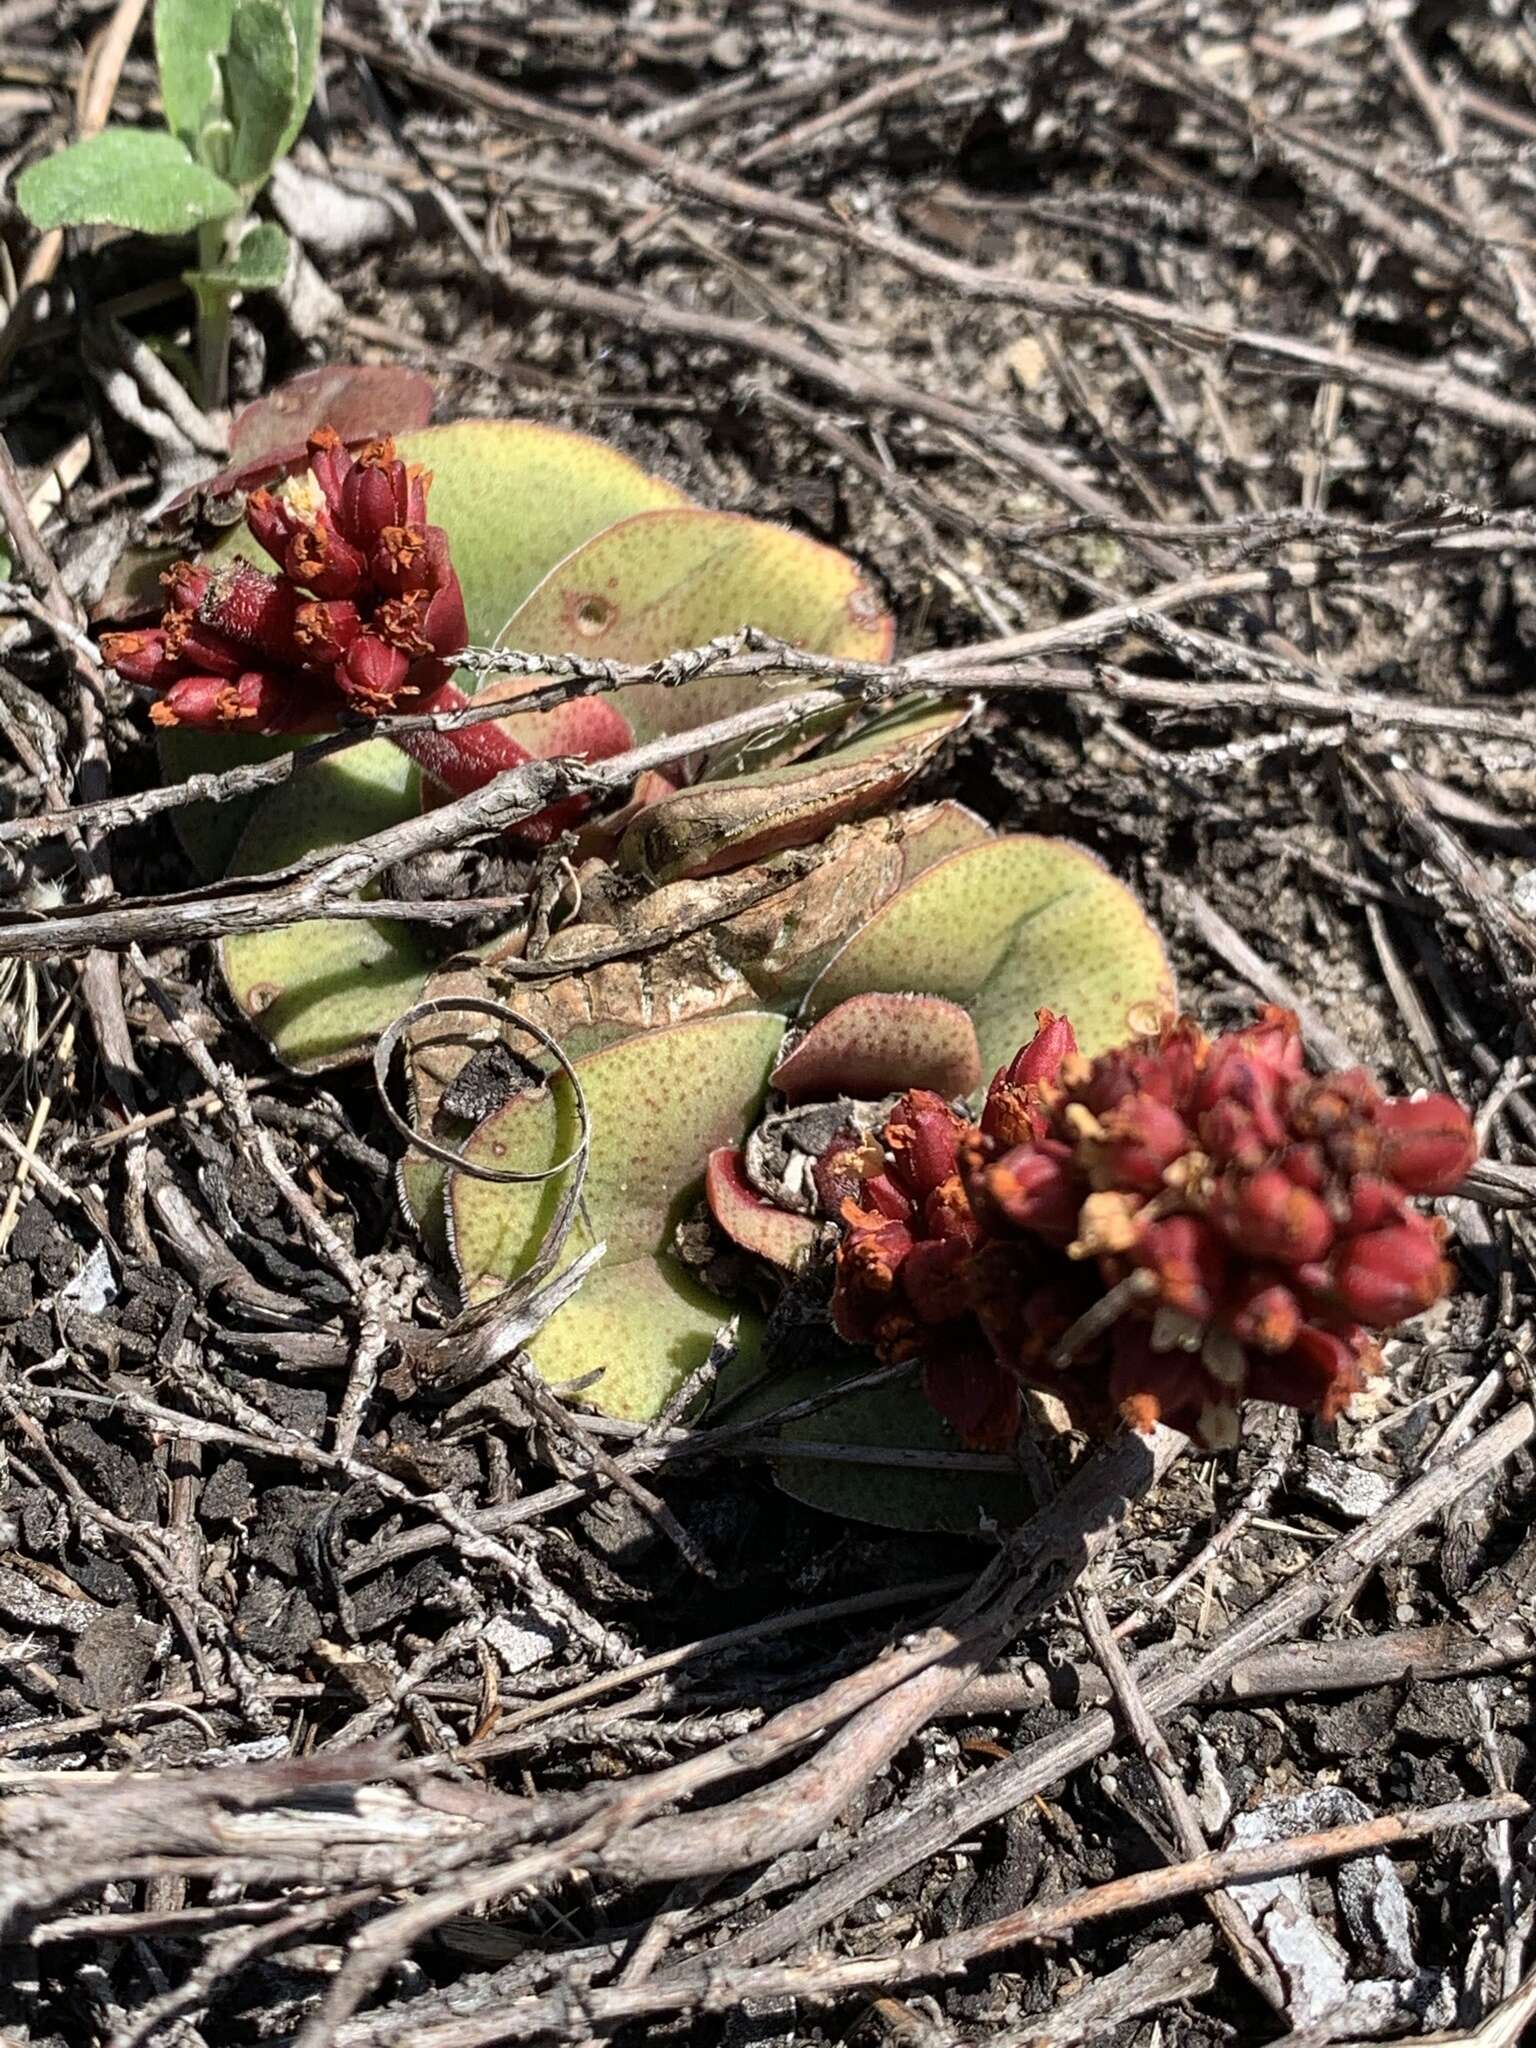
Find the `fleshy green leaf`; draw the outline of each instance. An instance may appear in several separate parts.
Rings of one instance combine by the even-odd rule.
[[[231,23],[229,47],[224,60],[228,113],[236,128],[230,163],[230,180],[245,189],[255,189],[265,180],[281,149],[297,103],[299,57],[294,25],[282,0],[236,0]]]
[[[792,1052],[776,1067],[772,1081],[792,1105],[844,1095],[870,1101],[910,1088],[927,1088],[949,1099],[970,1096],[979,1086],[983,1075],[976,1031],[966,1010],[940,996],[877,993],[850,997],[813,1025]]]
[[[602,1366],[602,1377],[579,1397],[609,1414],[631,1419],[651,1419],[704,1358],[731,1309],[692,1281],[668,1249],[683,1198],[699,1186],[709,1152],[739,1136],[758,1109],[783,1032],[782,1019],[756,1011],[677,1026],[594,1053],[576,1063],[591,1115],[593,1144],[584,1197],[593,1232],[608,1248],[599,1268],[532,1341],[528,1353],[543,1376],[557,1386]],[[486,1299],[528,1269],[560,1195],[557,1183],[524,1187],[486,1182],[459,1171],[449,1179],[449,1206],[454,1254],[468,1300]],[[468,1155],[488,1166],[534,1171],[569,1152],[578,1131],[573,1095],[563,1078],[536,1093],[518,1096],[479,1126],[468,1143]]]
[[[1082,1050],[1090,1056],[1128,1037],[1130,1011],[1137,1006],[1172,1007],[1173,981],[1159,937],[1135,898],[1093,855],[1066,842],[1021,834],[955,854],[929,868],[871,918],[828,965],[805,1000],[806,1020],[824,1016],[849,997],[873,991],[943,994],[968,1010],[976,1026],[984,1074],[989,1074],[1032,1035],[1035,1009],[1043,1005],[1070,1016]]]
[[[302,1071],[317,1071],[351,1060],[419,995],[429,967],[410,926],[393,920],[318,920],[226,938],[220,948],[221,964],[231,995],[242,1012],[259,1026],[284,1064]],[[346,843],[409,816],[415,809],[415,770],[402,752],[380,739],[327,758],[266,798],[236,848],[230,872],[243,875],[282,865],[320,846]]]
[[[900,1530],[984,1536],[988,1521],[1010,1526],[1024,1519],[1034,1506],[1025,1482],[1006,1473],[926,1470],[918,1463],[871,1464],[789,1457],[773,1462],[774,1483],[793,1498],[838,1517]],[[900,1453],[953,1455],[963,1449],[953,1431],[925,1399],[915,1379],[844,1398],[778,1431],[783,1441],[869,1447]],[[769,1412],[823,1390],[834,1372],[856,1370],[863,1361],[849,1356],[837,1368],[830,1364],[768,1377],[732,1406],[722,1420],[734,1421]]]
[[[915,817],[903,840],[903,882],[910,882],[927,869],[951,854],[994,840],[995,833],[980,815],[952,799],[945,799],[931,805]]]
[[[848,557],[798,534],[735,514],[687,507],[643,513],[610,527],[554,568],[507,625],[500,644],[538,652],[569,652],[630,663],[649,661],[751,624],[805,650],[882,661],[890,651],[893,624],[871,587]],[[641,741],[694,727],[762,700],[765,678],[704,677],[677,690],[650,685],[621,691],[616,700]]]
[[[165,115],[169,128],[195,151],[208,118],[223,112],[223,83],[219,62],[228,47],[234,0],[156,0],[154,11],[154,41]]]
[[[967,714],[961,706],[885,718],[852,742],[798,763],[693,786],[650,806],[630,825],[620,846],[619,866],[641,872],[654,883],[710,874],[823,838],[834,826],[863,815],[891,799],[920,772]],[[635,693],[620,692],[621,704]]]
[[[237,191],[195,161],[183,141],[163,131],[109,128],[29,167],[16,182],[16,200],[34,226],[44,230],[73,225],[110,224],[148,234],[174,236],[233,213],[241,203]]]

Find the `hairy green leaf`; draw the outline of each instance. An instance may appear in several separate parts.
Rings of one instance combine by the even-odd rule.
[[[282,228],[274,223],[261,222],[252,226],[244,236],[231,263],[218,269],[185,273],[185,281],[198,296],[277,288],[286,275],[290,249],[288,238]]]
[[[154,40],[166,121],[172,132],[198,154],[207,121],[223,112],[223,82],[219,62],[228,48],[234,0],[156,0],[154,15]],[[219,168],[206,154],[203,161]]]
[[[231,26],[229,48],[224,60],[229,115],[235,124],[235,138],[230,160],[231,181],[250,191],[264,182],[281,151],[297,104],[299,57],[294,25],[282,0],[236,0]]]
[[[283,0],[294,34],[297,62],[294,107],[280,140],[277,154],[280,158],[291,148],[306,118],[314,93],[322,28],[323,0]]]
[[[184,142],[165,131],[109,128],[30,167],[16,182],[16,201],[34,226],[43,229],[104,223],[154,235],[178,235],[233,213],[241,203],[236,190],[195,161]]]

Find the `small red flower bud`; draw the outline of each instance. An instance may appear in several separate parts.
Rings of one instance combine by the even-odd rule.
[[[1049,1138],[1037,1144],[1019,1145],[979,1172],[972,1191],[985,1213],[1012,1227],[1033,1232],[1055,1245],[1065,1246],[1076,1233],[1084,1189],[1068,1146]]]
[[[1006,1070],[1000,1070],[989,1090],[983,1109],[980,1129],[1002,1149],[1036,1141],[1048,1133],[1050,1118],[1034,1087],[1011,1085],[1006,1078]]]
[[[1407,1197],[1398,1186],[1376,1175],[1360,1174],[1353,1177],[1343,1189],[1337,1191],[1330,1205],[1341,1235],[1352,1235],[1378,1230],[1402,1221],[1409,1214]]]
[[[1201,1143],[1212,1159],[1220,1165],[1234,1165],[1253,1172],[1267,1163],[1274,1152],[1277,1140],[1267,1120],[1260,1120],[1252,1111],[1233,1099],[1222,1099],[1199,1117],[1198,1127]]]
[[[912,1248],[912,1235],[906,1224],[869,1216],[853,1223],[837,1253],[837,1281],[833,1302],[833,1323],[839,1334],[851,1342],[871,1342],[882,1319],[887,1315],[901,1265]]]
[[[1378,1108],[1374,1122],[1379,1138],[1379,1170],[1398,1183],[1407,1193],[1424,1197],[1447,1194],[1457,1187],[1477,1158],[1478,1144],[1471,1120],[1462,1106],[1441,1093],[1418,1097],[1389,1099]]]
[[[1286,1146],[1275,1163],[1293,1184],[1315,1194],[1322,1194],[1329,1184],[1327,1160],[1320,1146],[1313,1143],[1295,1143]]]
[[[166,648],[166,634],[162,628],[139,631],[107,633],[102,638],[101,647],[104,658],[127,682],[152,687],[161,687],[176,664]]]
[[[279,556],[289,577],[323,599],[354,598],[362,588],[367,567],[364,557],[327,520],[312,525],[298,524]]]
[[[1147,1323],[1124,1317],[1114,1328],[1108,1396],[1128,1427],[1147,1434],[1161,1422],[1177,1427],[1192,1423],[1208,1397],[1206,1379],[1193,1355],[1185,1351],[1161,1352],[1153,1350]]]
[[[971,1262],[971,1246],[958,1239],[934,1239],[916,1242],[901,1264],[900,1279],[903,1294],[918,1322],[931,1325],[946,1323],[966,1313],[970,1304],[968,1278]]]
[[[1069,1018],[1042,1007],[1036,1013],[1036,1031],[1034,1036],[1015,1056],[1008,1068],[1006,1076],[1008,1083],[1016,1086],[1027,1084],[1039,1085],[1056,1080],[1064,1058],[1078,1050],[1077,1040]]]
[[[311,472],[318,483],[333,517],[339,516],[345,480],[353,465],[353,459],[346,450],[339,434],[331,426],[319,426],[308,436],[307,447]]]
[[[904,1095],[885,1131],[886,1145],[894,1155],[902,1177],[917,1195],[925,1196],[955,1174],[957,1143],[964,1125],[942,1098],[932,1091],[918,1089]]]
[[[1379,1356],[1360,1330],[1335,1333],[1303,1323],[1294,1344],[1282,1354],[1252,1358],[1248,1390],[1252,1398],[1278,1402],[1319,1415],[1324,1422],[1335,1422],[1379,1365]]]
[[[406,523],[408,508],[408,487],[403,464],[396,458],[391,440],[372,442],[362,450],[342,483],[339,522],[343,532],[366,555],[371,555],[386,526]]]
[[[1221,1319],[1236,1338],[1267,1353],[1287,1351],[1296,1341],[1302,1322],[1302,1309],[1293,1291],[1276,1275],[1259,1270],[1243,1274],[1232,1299],[1223,1308]]]
[[[850,1130],[844,1130],[829,1144],[811,1170],[820,1209],[823,1215],[839,1220],[843,1219],[845,1202],[852,1201],[858,1207],[865,1178],[883,1169],[883,1153],[878,1145]]]
[[[1211,1317],[1226,1287],[1227,1259],[1219,1238],[1206,1220],[1183,1213],[1138,1225],[1131,1255],[1137,1266],[1154,1274],[1159,1282],[1159,1300],[1164,1305],[1203,1323]]]
[[[980,1233],[959,1173],[949,1177],[923,1199],[922,1218],[925,1231],[933,1236],[946,1239],[962,1239],[969,1244],[976,1242]]]
[[[150,709],[151,721],[164,727],[183,726],[190,730],[213,731],[234,729],[260,735],[322,731],[335,721],[322,710],[316,713],[310,692],[296,688],[292,678],[280,673],[248,671],[234,679],[218,676],[188,676],[178,680]]]
[[[355,606],[344,600],[300,604],[295,614],[294,635],[297,648],[306,662],[314,666],[332,667],[339,660],[361,631],[361,622]]]
[[[1373,1328],[1388,1328],[1424,1311],[1449,1290],[1453,1275],[1443,1256],[1441,1232],[1426,1218],[1414,1215],[1387,1229],[1367,1232],[1342,1240],[1328,1262],[1330,1296],[1338,1309],[1355,1321]]]
[[[190,730],[218,730],[239,722],[239,699],[228,676],[193,676],[180,677],[149,709],[152,722],[164,728],[183,726]]]
[[[369,568],[376,587],[388,594],[397,596],[429,587],[429,561],[427,529],[406,524],[385,526],[370,556]]]
[[[245,502],[245,522],[254,539],[276,562],[283,563],[296,524],[288,505],[271,490],[262,488],[249,492]]]
[[[1333,1240],[1334,1228],[1323,1201],[1306,1189],[1296,1186],[1279,1168],[1266,1168],[1249,1175],[1229,1175],[1219,1186],[1210,1205],[1210,1216],[1233,1246],[1250,1256],[1293,1264],[1320,1258]]]
[[[425,638],[436,655],[443,657],[457,654],[466,646],[468,639],[467,620],[462,592],[456,576],[452,576],[444,585],[432,591],[422,616],[422,628]],[[633,735],[627,721],[613,706],[596,697],[588,700],[593,710],[586,724],[590,741],[594,725],[605,718],[611,731],[622,736],[621,743],[610,748],[591,742],[588,749],[589,757],[600,758],[611,752],[620,751],[633,743]]]
[[[165,654],[184,671],[237,677],[249,666],[250,653],[227,636],[200,622],[194,614],[174,608],[163,616]]]
[[[377,605],[372,622],[372,631],[413,658],[432,655],[433,650],[424,630],[424,617],[427,595],[424,591],[414,591],[403,596],[386,599]]]
[[[1097,1188],[1122,1187],[1153,1194],[1162,1186],[1165,1170],[1192,1147],[1192,1134],[1175,1109],[1143,1091],[1125,1098],[1103,1117],[1103,1139],[1088,1141],[1091,1183]]]
[[[890,1220],[909,1222],[914,1213],[914,1201],[885,1173],[875,1173],[863,1180],[859,1198],[863,1206]]]
[[[171,564],[160,576],[160,582],[167,594],[168,603],[174,608],[196,612],[213,581],[213,572],[208,567],[186,561]]]
[[[335,671],[337,685],[360,710],[376,712],[392,709],[396,698],[405,684],[410,667],[408,655],[372,633],[363,633],[353,640]]]

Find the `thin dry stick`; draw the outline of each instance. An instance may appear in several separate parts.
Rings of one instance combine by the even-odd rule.
[[[1185,305],[1135,292],[1045,280],[1008,269],[989,270],[939,255],[922,244],[764,186],[714,171],[644,142],[622,128],[461,70],[425,53],[406,54],[330,20],[327,39],[415,82],[533,129],[586,144],[648,173],[666,187],[759,221],[766,221],[887,259],[963,298],[1019,305],[1046,316],[1118,321],[1194,346],[1311,378],[1333,378],[1417,405],[1426,405],[1522,440],[1536,439],[1536,411],[1447,371],[1422,369],[1398,359],[1358,352],[1333,352],[1290,336],[1225,326]],[[781,337],[753,331],[750,323],[683,314],[682,310],[498,262],[501,280],[530,301],[748,349],[751,354],[773,356],[846,395],[869,397],[872,387],[888,382],[871,372],[866,381],[799,349],[790,364]],[[1079,486],[1034,449],[1026,466],[1043,477],[1048,469],[1069,486],[1061,495],[1078,496]],[[974,425],[963,404],[938,401],[962,430]]]
[[[1536,1407],[1521,1402],[1449,1462],[1417,1478],[1367,1523],[1340,1540],[1231,1627],[1188,1669],[1147,1676],[1140,1680],[1149,1711],[1163,1717],[1226,1682],[1232,1671],[1252,1654],[1294,1634],[1418,1528],[1513,1458],[1536,1433]],[[971,1778],[935,1812],[915,1814],[880,1843],[717,1952],[723,1962],[739,1963],[779,1954],[906,1871],[1105,1752],[1115,1737],[1115,1721],[1097,1710]]]
[[[1097,1591],[1086,1585],[1076,1590],[1075,1603],[1089,1646],[1112,1691],[1114,1700],[1154,1777],[1174,1831],[1176,1843],[1186,1859],[1197,1861],[1210,1853],[1196,1807],[1161,1729],[1147,1706],[1138,1682],[1123,1656]],[[1282,2015],[1287,2011],[1286,1991],[1277,1967],[1239,1907],[1224,1890],[1214,1890],[1206,1895],[1206,1904],[1236,1963],[1269,2004]]]
[[[724,2011],[748,2001],[774,1998],[825,2002],[863,1990],[958,1976],[984,1959],[1027,1944],[1052,1940],[1120,1914],[1149,1911],[1177,1899],[1402,1847],[1452,1829],[1530,1814],[1528,1801],[1513,1793],[1446,1803],[1240,1849],[1217,1851],[1038,1904],[944,1938],[873,1956],[753,1968],[723,1968],[718,1951],[709,1960],[639,1985],[582,1992],[581,2011],[590,2024],[606,2028],[675,2010]],[[572,2009],[558,1994],[503,2003],[493,2012],[423,2026],[413,2034],[413,2048],[490,2048],[502,2041],[562,2031]]]

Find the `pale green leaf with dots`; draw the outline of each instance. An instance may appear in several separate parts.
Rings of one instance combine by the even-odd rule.
[[[956,853],[928,868],[871,918],[828,964],[805,1000],[805,1020],[820,1018],[850,996],[873,992],[913,992],[945,996],[968,1010],[976,1026],[985,1076],[1002,1064],[1033,1034],[1035,1010],[1043,1006],[1070,1017],[1082,1051],[1091,1056],[1128,1038],[1135,1009],[1168,1010],[1175,1000],[1172,976],[1159,935],[1135,897],[1094,855],[1065,841],[1020,834]]]
[[[600,1368],[602,1377],[579,1397],[608,1415],[637,1420],[653,1418],[708,1355],[716,1333],[734,1311],[691,1278],[670,1250],[677,1218],[702,1181],[709,1152],[740,1137],[760,1106],[784,1031],[783,1018],[758,1011],[681,1024],[601,1050],[575,1062],[591,1117],[591,1158],[584,1193],[593,1238],[573,1230],[566,1257],[599,1240],[607,1246],[602,1263],[529,1344],[529,1355],[545,1379],[558,1386]],[[452,1248],[468,1301],[484,1300],[517,1279],[531,1265],[560,1196],[560,1182],[522,1186],[492,1183],[459,1170],[450,1179],[448,1197]],[[573,1093],[563,1076],[547,1088],[515,1097],[478,1127],[466,1145],[467,1158],[489,1167],[530,1171],[551,1164],[571,1151],[579,1130]],[[756,1323],[749,1311],[742,1316],[743,1347],[755,1344]]]

